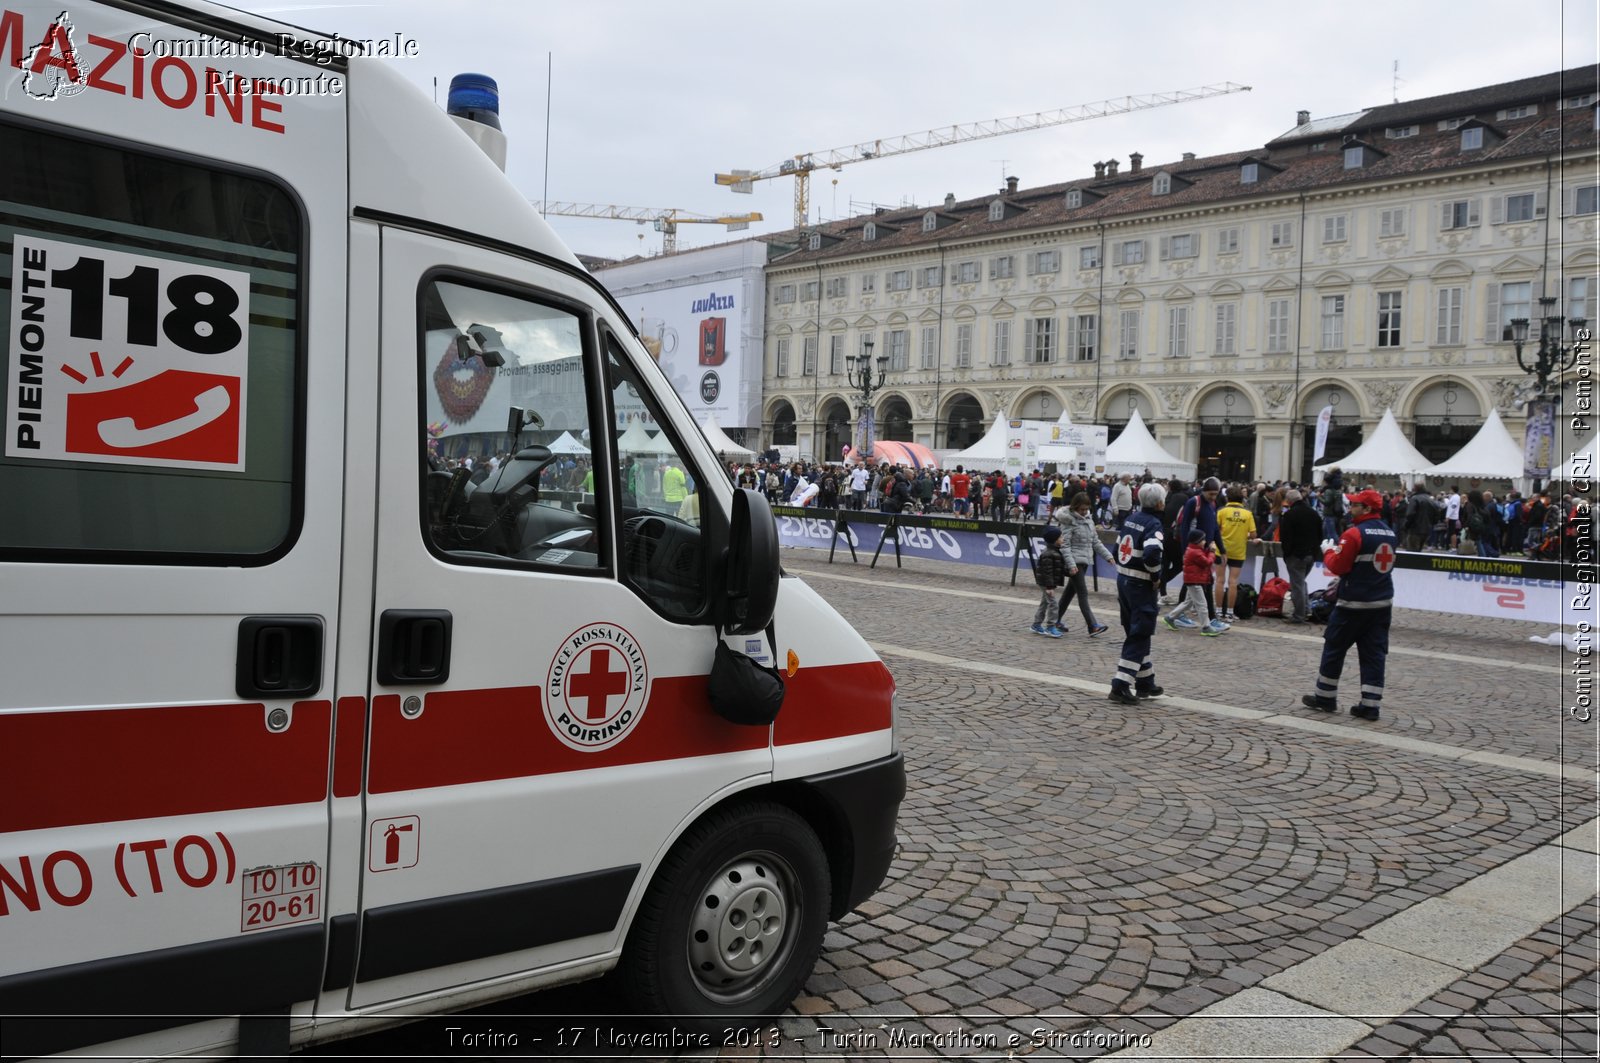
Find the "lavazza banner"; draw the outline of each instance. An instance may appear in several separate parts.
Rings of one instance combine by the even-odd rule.
[[[1393,572],[1398,608],[1524,620],[1553,624],[1593,622],[1593,566],[1445,554],[1400,552]],[[893,519],[900,557],[1019,569],[1030,583],[1032,558],[1043,550],[1042,525],[902,515]],[[781,506],[773,508],[783,546],[833,550],[849,562],[851,544],[864,563],[883,545],[884,558],[894,556],[894,541],[884,537],[892,518],[879,513],[840,511],[837,526],[834,512]],[[1319,563],[1307,577],[1309,592],[1325,587],[1331,580]],[[1246,564],[1246,581],[1260,588],[1262,558],[1254,555]],[[1096,575],[1103,580],[1115,580],[1114,569],[1097,558]]]

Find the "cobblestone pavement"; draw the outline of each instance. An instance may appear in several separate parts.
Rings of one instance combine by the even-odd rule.
[[[1067,639],[1043,640],[1026,632],[1037,591],[996,570],[934,564],[828,565],[822,554],[786,550],[785,567],[817,588],[883,655],[898,683],[901,739],[910,773],[898,856],[880,893],[831,930],[807,990],[761,1044],[724,1047],[723,1058],[1094,1058],[1128,1049],[1147,1056],[1227,1008],[1286,1007],[1288,1019],[1242,1019],[1237,1049],[1182,1052],[1183,1058],[1594,1058],[1596,993],[1595,855],[1551,844],[1596,816],[1596,732],[1565,716],[1560,650],[1526,641],[1548,626],[1415,612],[1397,613],[1382,720],[1375,724],[1299,710],[1320,655],[1320,631],[1257,618],[1216,639],[1159,629],[1154,649],[1158,681],[1177,696],[1125,708],[1104,698],[1121,642],[1114,597],[1091,596],[1108,634],[1090,640],[1074,607]],[[1483,957],[1444,964],[1368,942],[1386,928],[1531,855],[1550,854],[1562,871],[1525,886],[1529,911],[1552,910],[1521,928],[1506,913],[1458,918],[1451,933],[1504,935]],[[1403,1001],[1391,994],[1377,1012],[1313,1006],[1296,988],[1335,947],[1355,942],[1403,966],[1425,966],[1433,982]],[[607,1011],[604,992],[581,986],[528,997],[517,1006],[554,1015]],[[1251,1043],[1252,1023],[1281,1031],[1287,1021],[1289,1050]]]

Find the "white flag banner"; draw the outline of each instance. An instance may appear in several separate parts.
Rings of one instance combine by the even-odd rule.
[[[1327,438],[1334,407],[1330,404],[1322,408],[1318,415],[1314,451],[1312,461],[1315,465],[1325,454]]]

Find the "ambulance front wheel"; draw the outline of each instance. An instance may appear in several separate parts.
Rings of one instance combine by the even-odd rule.
[[[793,1001],[815,965],[825,931],[830,894],[827,858],[813,829],[790,809],[770,802],[725,809],[695,825],[674,845],[642,902],[622,957],[623,982],[641,1009],[669,1016],[681,1027],[723,1030],[732,1019],[774,1014]]]

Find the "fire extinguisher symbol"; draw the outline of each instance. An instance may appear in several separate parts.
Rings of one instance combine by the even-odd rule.
[[[417,816],[377,820],[371,824],[369,871],[376,872],[389,871],[417,866],[419,860],[420,848],[420,820]]]

